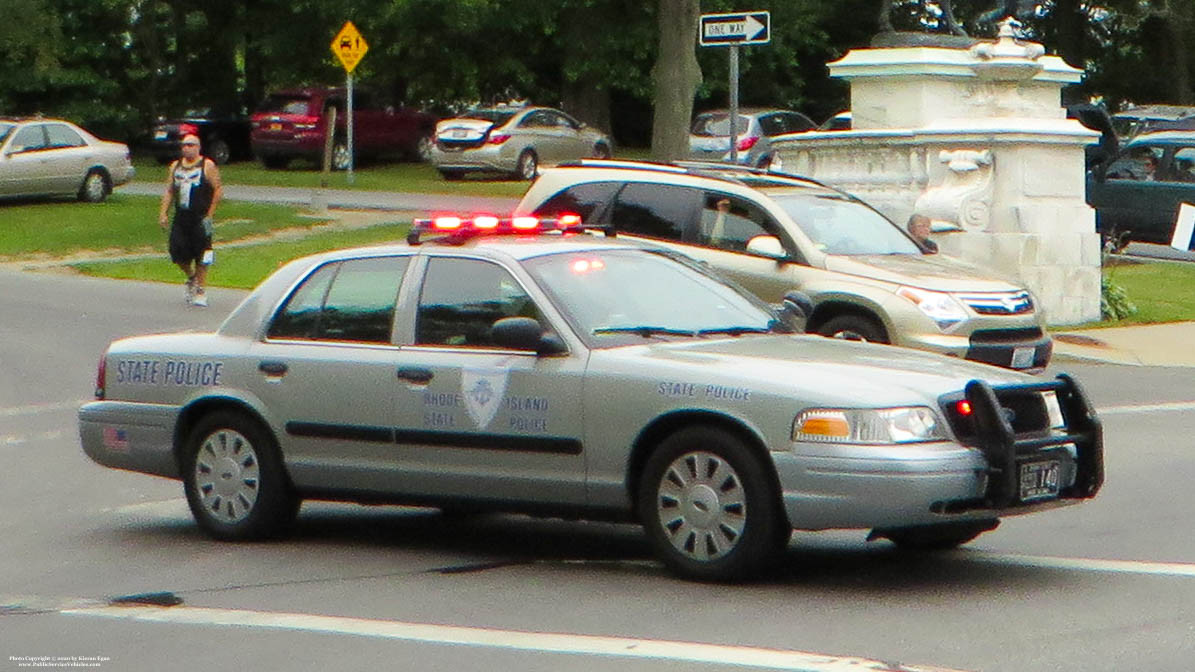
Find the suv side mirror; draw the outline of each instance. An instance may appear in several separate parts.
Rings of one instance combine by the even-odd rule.
[[[491,326],[491,336],[494,343],[502,347],[517,350],[533,351],[540,355],[551,355],[560,354],[566,351],[566,346],[557,336],[545,333],[538,321],[525,317],[511,317],[498,320]]]
[[[760,235],[752,238],[747,242],[746,249],[747,252],[778,259],[783,259],[788,256],[779,239],[774,236]]]

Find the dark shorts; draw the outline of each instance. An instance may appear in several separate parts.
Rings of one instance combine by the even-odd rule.
[[[169,252],[172,263],[184,263],[200,261],[205,251],[211,247],[211,239],[203,229],[202,220],[193,213],[186,211],[177,211],[173,220],[169,240]]]

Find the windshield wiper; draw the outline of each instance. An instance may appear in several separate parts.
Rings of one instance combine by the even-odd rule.
[[[685,330],[654,326],[641,325],[643,326],[598,327],[592,330],[592,334],[621,333],[630,333],[637,334],[645,338],[662,335],[695,337],[699,333],[689,330]]]
[[[768,327],[729,326],[727,327],[704,329],[697,332],[700,335],[726,334],[736,336],[747,334],[754,334],[771,333],[772,329]]]

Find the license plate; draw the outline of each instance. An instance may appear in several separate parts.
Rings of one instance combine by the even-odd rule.
[[[465,130],[454,130],[452,133],[452,137],[455,139],[463,139],[468,137],[468,132]]]
[[[1035,347],[1018,347],[1013,350],[1011,363],[1011,367],[1015,369],[1028,368],[1034,364],[1035,356]]]
[[[1020,484],[1019,488],[1021,501],[1028,501],[1058,496],[1059,487],[1060,462],[1056,460],[1024,463],[1020,465]]]
[[[278,123],[272,123],[269,127],[271,131],[278,131],[282,130],[282,124]]]
[[[166,139],[167,135],[167,131],[163,130],[159,130],[154,132],[154,140],[162,140]]]

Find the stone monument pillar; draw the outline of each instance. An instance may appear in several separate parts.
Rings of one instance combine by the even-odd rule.
[[[1052,325],[1074,324],[1099,319],[1101,248],[1092,210],[1085,202],[1084,147],[1100,135],[1067,118],[1061,103],[1062,86],[1080,81],[1082,73],[1054,56],[1044,56],[1043,46],[1015,39],[1016,21],[1007,18],[996,41],[977,41],[968,48],[923,46],[857,49],[829,65],[831,75],[851,82],[851,131],[795,133],[775,143],[785,171],[810,176],[858,195],[902,225],[914,211],[931,217],[935,230],[951,230],[933,236],[943,253],[962,258],[1018,279],[1034,293]]]

